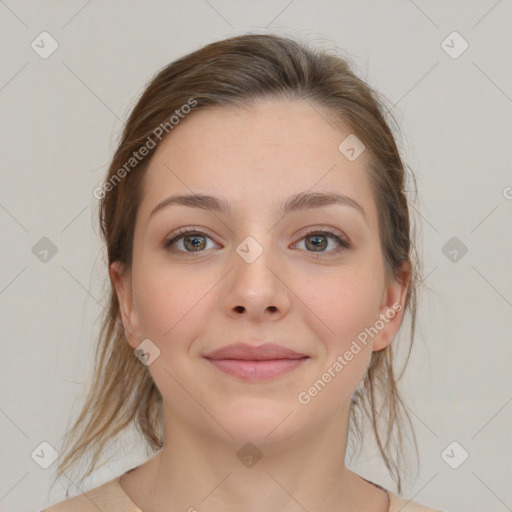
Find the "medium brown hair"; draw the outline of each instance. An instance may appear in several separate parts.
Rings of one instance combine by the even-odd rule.
[[[419,266],[406,194],[406,170],[386,117],[396,123],[384,107],[385,100],[351,70],[347,60],[332,52],[314,48],[289,38],[266,34],[245,34],[209,44],[167,65],[151,81],[130,114],[105,180],[113,185],[103,189],[99,212],[100,229],[108,251],[108,265],[119,260],[127,270],[131,267],[135,220],[141,199],[143,179],[153,153],[151,151],[126,172],[126,164],[155,133],[155,128],[165,124],[170,133],[169,117],[193,98],[197,108],[249,106],[266,99],[302,100],[329,117],[334,124],[347,127],[363,142],[370,156],[368,172],[379,214],[379,231],[387,278],[400,281],[410,279],[404,310],[410,314],[410,341],[407,360],[410,354],[415,331],[416,305]],[[109,305],[104,314],[95,355],[94,375],[80,414],[65,438],[66,447],[57,469],[57,479],[92,451],[92,460],[82,480],[96,469],[99,458],[109,443],[133,424],[146,441],[146,448],[157,450],[163,446],[162,397],[148,370],[135,356],[125,337],[116,290],[110,285]],[[362,440],[363,418],[369,420],[380,453],[400,493],[404,461],[403,450],[406,428],[410,428],[417,456],[416,441],[409,416],[399,395],[393,362],[394,354],[391,343],[387,348],[372,353],[367,373],[351,400],[351,432]],[[412,270],[408,277],[402,274],[401,265],[408,261]]]

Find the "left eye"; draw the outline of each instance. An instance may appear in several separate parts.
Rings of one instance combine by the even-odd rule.
[[[330,231],[324,230],[309,231],[301,240],[300,242],[304,241],[306,247],[313,250],[307,252],[324,253],[340,252],[339,251],[350,247],[348,240]],[[338,243],[338,248],[333,250],[326,250],[329,244],[329,240],[333,240]]]

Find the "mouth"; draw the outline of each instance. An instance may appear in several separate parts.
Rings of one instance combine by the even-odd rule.
[[[297,359],[254,360],[218,359],[207,359],[218,369],[226,373],[244,380],[262,380],[277,377],[286,374],[299,367],[308,357]]]
[[[279,345],[269,343],[255,347],[247,344],[239,343],[240,344],[231,345],[202,356],[218,369],[225,373],[243,380],[263,380],[278,377],[288,373],[298,368],[310,357],[304,354],[298,353]]]

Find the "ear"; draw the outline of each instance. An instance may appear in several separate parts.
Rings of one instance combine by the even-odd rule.
[[[110,279],[118,298],[121,319],[124,329],[126,338],[128,342],[133,348],[137,347],[142,339],[140,335],[140,327],[138,314],[134,305],[131,281],[131,274],[125,271],[123,264],[118,261],[111,263],[109,270]]]
[[[384,349],[391,344],[399,329],[404,315],[405,301],[411,278],[411,266],[409,262],[403,262],[401,269],[401,281],[394,280],[387,284],[383,293],[381,303],[378,314],[375,319],[375,327],[378,331],[373,340],[373,351],[378,351]]]

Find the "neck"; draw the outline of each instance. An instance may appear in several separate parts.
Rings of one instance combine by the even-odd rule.
[[[369,484],[346,468],[344,464],[348,425],[348,410],[343,410],[321,429],[308,432],[303,431],[271,443],[264,437],[252,440],[233,439],[228,436],[220,437],[193,427],[164,409],[164,446],[154,457],[127,476],[137,479],[137,485],[124,486],[137,506],[146,512],[164,512],[205,510],[227,512],[242,510],[249,512],[276,510],[286,512],[355,510],[365,504],[380,502],[380,508],[366,508],[370,510],[387,511],[387,498],[382,491]]]

